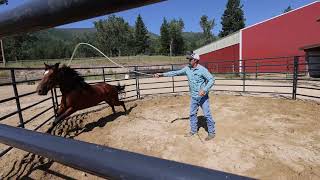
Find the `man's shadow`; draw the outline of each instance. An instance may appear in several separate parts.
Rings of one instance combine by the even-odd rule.
[[[197,131],[201,130],[200,129],[200,128],[204,128],[205,131],[208,132],[207,122],[205,117],[203,116],[198,116],[198,121],[197,125],[198,127]]]
[[[198,116],[197,119],[198,119],[197,126],[198,127],[197,131],[201,130],[200,129],[200,128],[204,128],[205,131],[208,132],[208,129],[206,119],[205,117],[201,115],[202,116]],[[172,123],[176,122],[174,121],[183,120],[188,120],[191,118],[187,117],[182,117],[184,118],[179,118],[175,119],[172,121],[170,122]]]

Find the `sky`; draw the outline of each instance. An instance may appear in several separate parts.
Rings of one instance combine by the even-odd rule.
[[[131,26],[134,26],[138,14],[140,14],[148,30],[153,33],[159,34],[161,25],[164,17],[168,20],[183,18],[182,19],[185,25],[184,32],[202,32],[199,22],[202,15],[207,15],[210,20],[215,19],[215,25],[212,31],[214,35],[217,35],[221,29],[221,18],[226,6],[227,0],[169,0],[163,2],[124,11],[117,13],[113,13],[117,16],[123,17]],[[241,4],[243,4],[244,15],[246,20],[245,22],[246,26],[249,26],[281,14],[289,5],[293,9],[295,9],[313,2],[317,0],[241,0]],[[109,15],[94,18],[60,26],[57,28],[89,28],[94,27],[93,22],[102,19],[106,19]],[[10,10],[16,7],[32,0],[9,0],[9,5],[4,5],[0,6],[0,13],[4,11]]]

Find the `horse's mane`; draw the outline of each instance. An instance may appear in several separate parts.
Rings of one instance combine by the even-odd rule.
[[[86,88],[90,86],[85,82],[84,78],[80,76],[78,72],[71,68],[65,65],[62,66],[62,67],[58,69],[58,78],[57,78],[59,82],[60,88],[66,92],[69,92],[73,90],[81,88]]]

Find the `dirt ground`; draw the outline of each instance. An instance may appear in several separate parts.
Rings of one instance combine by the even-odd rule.
[[[258,97],[218,94],[210,94],[211,109],[216,122],[217,137],[211,141],[204,141],[207,134],[205,129],[206,125],[201,109],[198,114],[199,124],[199,131],[197,136],[187,138],[183,136],[189,129],[189,122],[188,118],[189,110],[189,96],[185,94],[180,95],[150,96],[143,99],[126,103],[130,113],[126,116],[120,106],[116,108],[118,113],[112,114],[111,108],[100,108],[90,112],[76,115],[65,121],[55,129],[54,135],[67,137],[120,149],[162,158],[195,165],[259,179],[320,179],[320,118],[319,103],[300,100],[295,101],[282,98]],[[99,178],[32,154],[16,149],[0,159],[0,177],[4,179],[15,178],[50,179],[99,179]]]

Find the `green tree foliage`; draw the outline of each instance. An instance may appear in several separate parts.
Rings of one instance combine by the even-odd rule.
[[[202,17],[201,15],[200,21],[200,25],[203,31],[203,33],[204,43],[207,44],[213,41],[214,40],[214,36],[211,32],[211,31],[215,25],[214,19],[210,20],[208,20],[208,16],[204,15]]]
[[[182,19],[180,18],[179,20],[173,19],[169,24],[170,44],[171,51],[171,55],[179,55],[184,54],[184,40],[182,36],[182,32],[184,28],[184,23]]]
[[[0,5],[6,4],[7,6],[8,4],[8,0],[0,0]]]
[[[161,53],[165,55],[171,54],[172,55],[180,55],[184,53],[185,47],[184,40],[182,34],[182,32],[184,28],[184,23],[182,19],[177,20],[175,19],[172,20],[168,23],[166,19],[164,18],[163,22],[160,29],[160,37]]]
[[[32,48],[34,43],[37,39],[38,38],[34,35],[30,34],[21,34],[19,35],[14,36],[10,37],[7,37],[3,39],[5,55],[6,60],[9,61],[16,61],[20,59],[24,59],[29,57],[29,54]]]
[[[102,51],[107,53],[110,56],[115,56],[128,55],[132,54],[134,50],[131,47],[134,40],[134,31],[125,20],[121,17],[116,17],[115,15],[111,15],[105,20],[101,20],[94,22],[94,24],[97,30],[97,42],[98,46]]]
[[[169,29],[169,25],[166,19],[164,17],[163,22],[160,28],[160,47],[161,45],[160,51],[162,54],[167,55],[170,53],[170,38]]]
[[[290,5],[282,12],[285,13],[286,13],[292,10],[293,10]]]
[[[149,39],[148,32],[147,28],[146,28],[144,23],[140,14],[139,14],[135,23],[135,42],[136,54],[145,54],[149,47]]]
[[[224,12],[221,19],[222,29],[219,34],[220,37],[224,37],[245,27],[245,22],[244,13],[242,9],[244,5],[240,5],[240,0],[228,0],[225,11]]]
[[[76,30],[72,29],[50,29],[33,33],[16,35],[16,36],[7,37],[3,39],[4,49],[6,60],[10,61],[23,60],[48,59],[52,59],[67,58],[71,57],[72,52],[75,47],[75,45],[81,42],[87,42],[91,44],[96,45],[95,32],[79,29]],[[79,52],[78,50],[77,57],[91,57],[96,55],[95,51],[84,46],[83,46]]]

